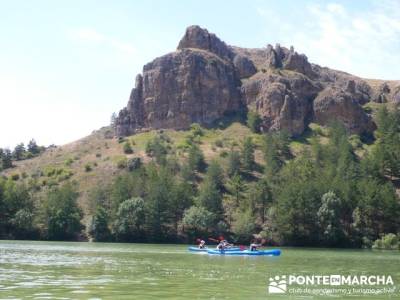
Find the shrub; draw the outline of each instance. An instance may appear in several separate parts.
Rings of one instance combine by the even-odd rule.
[[[255,133],[259,133],[260,131],[261,122],[262,122],[261,118],[257,113],[250,111],[249,111],[247,115],[247,124],[251,131]]]
[[[123,169],[127,167],[127,159],[128,158],[124,157],[117,160],[117,166],[119,169]]]
[[[11,175],[11,179],[15,181],[19,180],[20,176],[18,173],[15,173]]]
[[[65,160],[64,164],[67,166],[73,165],[71,164],[75,161],[71,158],[69,158]]]
[[[215,141],[215,146],[221,148],[223,147],[223,141],[220,139],[219,139]]]
[[[86,163],[88,164],[85,164],[84,169],[85,167],[85,172],[89,172],[92,171],[92,165],[91,167],[90,163]]]
[[[400,237],[392,233],[391,233],[384,235],[381,239],[377,239],[374,243],[372,247],[372,248],[377,249],[397,250],[400,250]]]
[[[220,153],[220,157],[223,158],[227,157],[228,156],[228,152],[224,150],[225,151],[221,151]]]
[[[195,137],[198,136],[203,136],[204,133],[202,127],[197,123],[193,123],[190,127],[191,134]]]
[[[126,141],[123,145],[123,152],[126,154],[132,154],[133,152],[133,150],[129,141]]]
[[[99,158],[103,155],[101,153],[96,153],[96,158]]]
[[[135,157],[133,158],[129,160],[128,159],[127,166],[129,171],[132,171],[137,169],[140,168],[141,164],[141,160],[140,157]]]

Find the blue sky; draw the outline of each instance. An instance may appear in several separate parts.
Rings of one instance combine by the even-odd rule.
[[[0,101],[1,105],[0,126],[0,147],[12,147],[19,142],[27,143],[30,138],[34,138],[41,144],[63,144],[80,138],[109,123],[111,114],[125,106],[136,75],[145,63],[175,49],[187,26],[197,24],[215,33],[228,44],[247,47],[261,47],[278,42],[286,46],[294,45],[296,50],[306,54],[311,62],[350,72],[359,76],[371,78],[400,79],[400,1],[393,0],[313,1],[177,1],[89,1],[37,1],[0,0]]]

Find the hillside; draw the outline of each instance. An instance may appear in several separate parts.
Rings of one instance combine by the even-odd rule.
[[[146,144],[161,131],[154,130],[125,137],[122,142],[118,138],[110,137],[110,127],[104,127],[88,136],[72,143],[49,149],[36,158],[14,162],[15,167],[1,172],[6,176],[19,175],[20,179],[28,181],[33,178],[37,178],[38,183],[45,188],[62,183],[67,179],[76,181],[79,185],[80,199],[79,203],[86,209],[88,192],[97,187],[110,183],[119,173],[124,172],[125,168],[119,168],[117,163],[135,157],[140,157],[144,163],[149,162],[152,158],[146,155],[145,150]],[[238,122],[234,122],[226,128],[220,129],[205,129],[205,134],[200,139],[200,146],[205,155],[207,162],[218,156],[230,149],[231,145],[239,145],[246,136],[253,136],[259,147],[261,146],[260,135],[251,133],[249,128]],[[176,151],[180,152],[179,148],[185,143],[185,139],[190,133],[189,131],[168,129],[162,131],[165,135],[169,137]],[[134,154],[124,154],[123,145],[126,140],[131,141]],[[262,156],[259,149],[257,153],[257,161],[262,162]],[[215,145],[216,141],[223,141],[220,147]],[[86,165],[90,166],[90,171],[85,170]]]
[[[142,74],[137,75],[128,103],[108,127],[104,127],[73,143],[48,148],[33,158],[13,161],[14,166],[10,168],[10,157],[0,180],[0,238],[83,239],[145,242],[192,241],[197,237],[226,235],[239,242],[247,242],[254,236],[268,239],[271,244],[352,247],[370,247],[381,235],[400,232],[400,204],[398,192],[400,173],[400,82],[365,79],[310,63],[305,55],[279,45],[258,49],[239,48],[227,45],[215,35],[197,26],[190,26],[175,51],[158,58],[144,66]]]

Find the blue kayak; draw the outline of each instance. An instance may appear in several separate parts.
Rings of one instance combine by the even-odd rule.
[[[196,246],[189,246],[188,249],[189,251],[194,252],[200,252],[207,253],[207,251],[212,251],[212,249],[206,248],[201,249]],[[240,247],[231,247],[224,250],[224,251],[228,252],[235,251],[240,251]],[[215,250],[218,251],[220,250]]]
[[[281,250],[277,249],[272,249],[270,250],[260,250],[252,251],[248,250],[238,251],[212,250],[208,250],[207,253],[213,255],[221,255],[250,256],[278,256],[281,254]]]

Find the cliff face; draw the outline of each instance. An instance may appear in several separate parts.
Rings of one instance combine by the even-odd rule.
[[[228,46],[215,35],[197,26],[192,26],[187,29],[176,51],[157,58],[143,67],[143,73],[137,76],[135,86],[131,93],[127,107],[121,110],[116,121],[116,134],[122,136],[149,129],[160,128],[185,129],[195,122],[205,125],[210,124],[228,113],[244,109],[256,111],[262,118],[262,130],[267,131],[284,129],[293,135],[301,134],[311,121],[324,125],[335,119],[341,120],[348,130],[355,133],[371,132],[375,127],[370,117],[361,106],[370,101],[400,103],[400,85],[396,82],[370,82],[343,72],[333,70],[309,63],[307,57],[294,51],[293,47],[288,49],[279,45],[258,49],[248,49]]]

